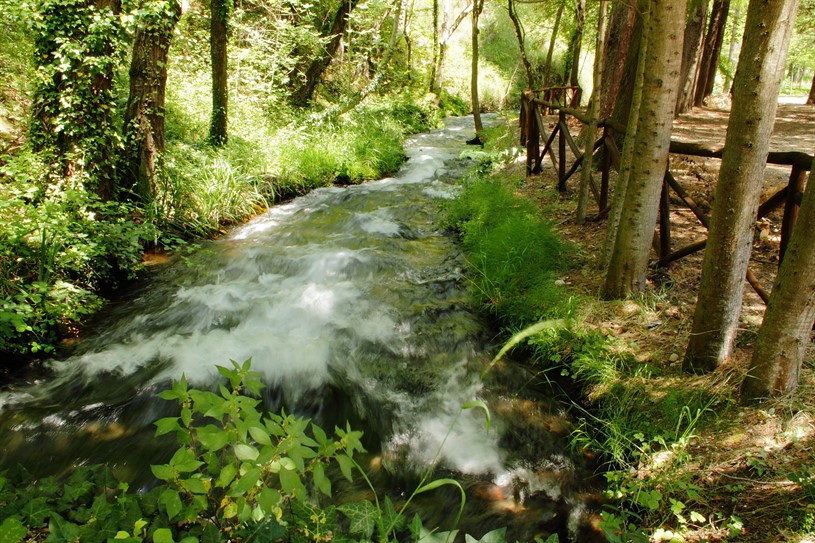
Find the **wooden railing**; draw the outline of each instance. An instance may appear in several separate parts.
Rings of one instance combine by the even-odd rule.
[[[527,154],[526,167],[527,175],[540,173],[546,155],[550,157],[557,173],[558,189],[562,192],[567,190],[567,182],[580,167],[584,159],[583,153],[570,134],[567,118],[574,117],[583,124],[590,123],[584,112],[567,107],[568,102],[562,99],[555,102],[541,99],[548,94],[542,91],[524,91],[520,115],[521,133],[521,145],[526,147]],[[779,253],[779,262],[783,257],[796,221],[806,183],[807,173],[812,168],[813,156],[802,152],[770,152],[767,162],[771,164],[791,166],[788,184],[760,204],[757,218],[762,219],[778,208],[784,206]],[[689,208],[704,227],[709,229],[709,219],[706,213],[678,182],[671,172],[669,163],[664,176],[659,215],[659,240],[656,248],[659,256],[656,267],[666,267],[671,263],[706,247],[706,238],[673,251],[671,242],[670,199],[671,190]],[[603,134],[593,145],[593,152],[600,154],[598,162],[601,175],[600,187],[591,177],[590,187],[598,207],[597,219],[603,219],[610,211],[609,198],[609,182],[611,169],[620,170],[620,152],[616,144],[615,135],[624,135],[625,128],[607,118],[597,123]],[[721,159],[724,149],[671,140],[670,153],[700,157]],[[763,288],[753,273],[748,270],[747,279],[766,304],[769,298],[767,290]],[[557,119],[551,133],[547,131],[544,117],[556,113]]]

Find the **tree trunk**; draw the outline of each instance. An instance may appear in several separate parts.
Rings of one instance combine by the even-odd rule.
[[[211,0],[210,8],[210,47],[212,70],[212,107],[209,137],[210,143],[218,147],[226,144],[228,137],[227,131],[228,119],[227,38],[227,28],[229,13],[229,7],[228,0]]]
[[[611,116],[612,120],[624,126],[631,121],[632,111],[635,119],[637,114],[637,109],[632,107],[635,87],[641,76],[640,68],[642,52],[647,47],[643,38],[645,20],[648,18],[648,8],[650,0],[637,0],[634,23],[631,31],[630,42],[625,59],[617,94]],[[623,135],[615,133],[615,139],[620,149],[624,146]]]
[[[758,207],[775,116],[778,96],[798,0],[751,0],[748,7],[744,41],[734,81],[732,111],[728,127],[702,270],[702,274],[690,341],[685,356],[685,365],[688,370],[713,370],[730,356],[736,335],[742,303],[742,292],[750,256]]]
[[[335,14],[331,28],[326,37],[328,41],[322,54],[311,63],[305,73],[305,79],[301,86],[294,91],[291,98],[293,104],[302,107],[307,105],[311,100],[321,77],[339,50],[349,17],[359,0],[342,0]]]
[[[704,26],[707,14],[708,0],[691,0],[689,14],[685,34],[682,63],[680,74],[680,82],[682,86],[678,95],[676,111],[677,115],[689,111],[693,105],[695,84],[698,70],[698,66],[704,31]]]
[[[478,84],[479,39],[479,20],[480,14],[483,8],[483,0],[475,0],[472,15],[472,52],[471,87],[471,97],[475,131],[475,138],[467,143],[480,144],[481,142],[480,137],[483,131],[483,126],[481,118]]]
[[[543,82],[544,86],[551,86],[551,71],[553,59],[553,55],[557,36],[566,2],[566,0],[561,0],[556,16],[554,26],[551,34],[546,58],[544,68]]]
[[[702,106],[705,99],[711,95],[716,76],[729,8],[730,0],[714,0],[707,33],[705,37],[697,83],[695,91],[694,105],[698,107]]]
[[[605,46],[602,81],[603,90],[599,116],[606,118],[612,114],[620,87],[629,50],[631,46],[637,10],[627,2],[613,2],[609,19],[607,35],[605,41]]]
[[[122,187],[144,201],[148,201],[157,194],[156,184],[159,164],[165,147],[164,112],[168,53],[175,26],[181,16],[181,7],[177,0],[150,0],[160,7],[144,10],[137,23],[130,69],[130,91],[124,118],[124,135],[125,145]]]
[[[474,3],[468,3],[456,17],[451,24],[448,25],[446,11],[445,14],[445,20],[439,33],[438,39],[436,59],[436,65],[432,72],[434,80],[431,83],[431,91],[438,95],[441,91],[443,86],[446,55],[449,40],[463,21],[473,8]]]
[[[579,86],[579,69],[585,21],[586,0],[576,0],[576,25],[572,43],[572,53],[569,80],[569,85],[578,88],[574,95],[570,106],[576,108],[580,106],[582,92]]]
[[[811,86],[806,104],[815,104],[815,73],[813,76],[813,80]]]
[[[525,41],[525,34],[517,13],[514,0],[508,0],[508,12],[518,41],[520,57],[525,69],[527,77],[527,87],[531,89],[537,88],[534,75],[531,64],[526,54]]]
[[[436,94],[440,92],[441,88],[436,88],[437,79],[437,71],[436,73],[439,57],[439,0],[433,0],[432,7],[432,21],[433,29],[432,58],[430,78],[429,91]]]
[[[589,109],[589,122],[587,126],[584,149],[584,158],[582,166],[577,213],[577,224],[584,224],[586,219],[593,162],[594,142],[596,136],[602,89],[601,80],[603,68],[603,57],[606,21],[607,0],[600,0],[598,19],[598,27],[595,54],[593,78],[593,89]]]
[[[797,388],[801,365],[808,346],[815,316],[815,276],[812,272],[815,267],[815,246],[810,237],[815,230],[815,178],[811,172],[808,185],[792,237],[774,284],[767,309],[758,336],[752,358],[751,368],[743,384],[742,398],[747,401],[793,393]]]
[[[103,200],[111,199],[114,189],[115,157],[118,152],[118,133],[113,116],[116,106],[113,85],[114,74],[121,60],[123,30],[119,18],[122,3],[118,0],[84,0],[67,9],[62,2],[40,1],[37,6],[39,16],[35,39],[35,61],[39,77],[35,83],[28,137],[34,150],[54,153],[49,159],[55,175],[94,192]],[[63,50],[82,51],[81,55],[64,54]]]
[[[639,114],[642,98],[644,74],[646,69],[646,57],[648,45],[648,37],[642,34],[650,29],[649,21],[650,15],[649,2],[641,0],[638,5],[638,15],[632,43],[637,52],[630,50],[626,60],[626,64],[633,64],[633,69],[626,65],[625,74],[631,83],[620,88],[620,95],[630,87],[630,94],[626,92],[626,98],[616,100],[615,116],[622,107],[624,99],[628,118],[622,120],[626,129],[624,139],[619,135],[622,147],[619,171],[614,191],[611,209],[608,218],[606,235],[603,248],[603,264],[607,268],[610,262],[617,236],[621,216],[634,157],[634,145],[638,128]]]
[[[629,293],[644,291],[649,253],[653,238],[664,174],[667,164],[682,55],[682,44],[686,15],[686,0],[672,1],[655,0],[651,2],[646,55],[646,69],[643,75],[642,100],[638,114],[638,124],[634,142],[634,152],[636,156],[627,185],[620,221],[606,277],[604,296],[609,299],[626,297]]]

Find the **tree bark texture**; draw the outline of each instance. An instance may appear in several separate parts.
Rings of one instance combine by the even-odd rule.
[[[641,54],[645,47],[643,39],[644,25],[644,20],[648,18],[650,0],[638,0],[635,18],[621,76],[617,94],[614,101],[614,106],[611,116],[612,120],[624,126],[629,122],[631,114],[634,90],[638,78]],[[615,139],[620,149],[624,146],[623,135],[615,133]]]
[[[600,111],[600,117],[605,118],[609,117],[614,109],[622,78],[628,52],[632,42],[637,10],[627,2],[613,2],[608,24],[608,29],[605,40],[602,85],[603,90]]]
[[[175,26],[181,15],[181,7],[177,0],[154,0],[147,3],[138,22],[133,44],[133,50],[130,69],[130,91],[124,117],[124,132],[125,148],[121,187],[145,201],[157,195],[156,183],[161,156],[165,148],[165,101],[168,54]]]
[[[228,80],[227,69],[228,65],[227,48],[228,39],[227,28],[229,13],[228,0],[211,0],[210,19],[210,46],[212,77],[212,107],[209,137],[211,143],[217,147],[226,144],[228,137]]]
[[[695,92],[694,105],[698,107],[702,106],[705,99],[711,95],[715,81],[715,77],[718,69],[719,59],[724,38],[725,29],[729,10],[730,0],[713,0],[708,28],[704,41],[700,66]]]
[[[810,105],[815,104],[815,73],[813,76],[813,80],[811,86],[806,104]]]
[[[731,355],[741,311],[743,288],[751,251],[756,217],[776,111],[777,101],[798,0],[751,0],[748,7],[744,41],[734,81],[732,111],[728,127],[702,270],[702,274],[690,341],[685,356],[685,368],[692,371],[713,370]]]
[[[682,65],[680,73],[680,91],[677,98],[676,115],[690,111],[693,105],[695,84],[697,77],[699,60],[704,34],[704,28],[708,7],[708,0],[690,0],[689,7],[688,21],[686,26],[683,51]]]
[[[686,1],[653,0],[651,4],[642,91],[642,100],[638,114],[638,124],[634,142],[634,160],[627,186],[620,221],[606,277],[604,296],[609,299],[623,298],[633,292],[645,290],[648,258],[654,234],[663,179],[667,164],[681,62],[686,12]]]
[[[815,177],[810,173],[808,185],[802,203],[798,219],[771,293],[770,299],[755,346],[750,370],[743,384],[742,392],[744,400],[750,401],[773,396],[781,396],[793,393],[797,388],[801,366],[810,340],[815,313],[815,246],[810,237],[815,230]]]
[[[312,61],[305,73],[303,82],[292,94],[291,100],[293,104],[302,107],[307,105],[312,99],[317,86],[323,74],[339,50],[349,17],[360,0],[342,0],[335,14],[330,30],[325,36],[327,42],[321,55]]]

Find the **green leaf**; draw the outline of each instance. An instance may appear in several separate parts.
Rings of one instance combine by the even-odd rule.
[[[284,492],[289,495],[298,498],[305,498],[306,494],[304,487],[297,472],[292,470],[282,469],[279,474],[281,486]]]
[[[181,447],[175,452],[169,463],[177,472],[182,473],[194,472],[203,465],[203,462],[197,460],[193,451],[185,447]]]
[[[154,531],[153,538],[153,543],[175,543],[171,530],[167,528],[160,528]]]
[[[177,491],[170,489],[166,489],[160,494],[159,503],[165,506],[169,521],[173,519],[183,510],[183,504]]]
[[[28,530],[18,518],[14,517],[11,517],[4,520],[2,524],[0,524],[0,542],[16,543],[26,536]]]
[[[354,467],[354,463],[352,459],[346,455],[342,454],[338,454],[335,458],[339,465],[342,473],[348,481],[352,481],[352,471]]]
[[[261,445],[271,445],[271,440],[269,434],[265,428],[257,426],[250,426],[248,429],[249,433],[255,441]]]
[[[323,463],[318,462],[313,465],[312,474],[314,484],[320,492],[329,497],[331,497],[331,491],[332,491],[330,479],[325,474],[325,467]]]
[[[366,539],[370,539],[374,532],[379,518],[379,511],[369,500],[362,500],[362,501],[343,504],[336,508],[349,519],[349,531],[355,535],[360,535]]]
[[[168,481],[175,479],[175,472],[171,466],[164,464],[160,465],[151,465],[151,470],[153,474],[156,478],[161,480]]]
[[[482,380],[495,364],[499,362],[507,352],[526,339],[545,330],[565,328],[568,324],[566,320],[562,319],[542,321],[528,327],[512,336],[493,359],[481,375]]]
[[[46,543],[63,541],[70,542],[77,540],[79,533],[79,527],[76,525],[66,520],[57,513],[53,513],[50,518],[49,527],[50,534],[46,541]]]
[[[191,493],[196,494],[207,494],[207,486],[204,481],[198,475],[194,475],[193,477],[179,481],[182,487]]]
[[[256,460],[259,455],[259,451],[253,446],[241,443],[237,443],[234,447],[235,454],[238,459],[244,461],[252,461]]]
[[[460,493],[460,503],[458,513],[454,521],[454,525],[457,525],[463,511],[466,501],[466,495],[464,490],[460,483],[453,479],[445,478],[441,478],[426,484],[416,490],[415,494],[419,494],[433,490],[443,486],[453,486],[459,489]]]
[[[157,429],[155,435],[159,436],[167,434],[171,432],[179,430],[181,427],[179,424],[179,417],[167,417],[158,420],[154,423]]]
[[[216,482],[216,486],[222,488],[226,488],[234,479],[237,474],[237,467],[233,464],[226,464],[221,471]]]
[[[46,518],[50,516],[53,512],[51,508],[48,504],[47,499],[43,497],[39,497],[29,501],[22,509],[21,512],[28,521],[28,524],[32,527],[38,527],[42,526]]]
[[[483,538],[477,540],[468,534],[465,535],[465,543],[506,543],[506,528],[504,527],[489,532],[482,537]]]
[[[261,468],[252,468],[245,473],[233,486],[227,495],[234,497],[243,495],[251,489],[255,487],[260,479],[261,473]]]
[[[485,402],[477,400],[467,402],[462,405],[462,409],[464,410],[476,408],[482,409],[484,411],[486,420],[486,431],[489,432],[491,425],[491,418],[489,409]]]
[[[229,435],[227,431],[211,424],[197,429],[196,435],[201,444],[207,449],[211,451],[218,451],[229,443]]]

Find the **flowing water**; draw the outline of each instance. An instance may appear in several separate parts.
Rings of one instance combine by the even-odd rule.
[[[442,204],[453,196],[469,162],[459,157],[472,130],[471,118],[450,119],[445,129],[413,137],[407,144],[408,161],[396,177],[358,186],[321,189],[274,208],[224,237],[162,267],[136,292],[110,307],[69,358],[49,361],[46,376],[10,385],[0,396],[0,439],[4,444],[0,465],[24,464],[35,473],[54,473],[80,463],[109,463],[124,477],[138,482],[149,476],[148,465],[167,460],[173,444],[153,438],[153,420],[173,414],[173,405],[154,396],[184,374],[192,386],[209,387],[219,378],[215,366],[249,359],[267,384],[266,405],[312,418],[327,429],[350,420],[353,428],[364,430],[374,480],[398,500],[429,464],[437,460],[439,473],[459,479],[469,492],[462,529],[476,536],[499,526],[510,526],[510,538],[528,539],[554,532],[578,540],[575,530],[587,523],[586,502],[591,499],[584,473],[568,454],[563,404],[541,400],[532,375],[520,366],[501,365],[483,383],[479,377],[495,348],[490,341],[493,333],[473,309],[467,291],[466,266],[452,236],[438,225]],[[417,505],[428,523],[448,523],[458,505],[443,493],[425,496]],[[482,412],[467,412],[451,427],[463,403],[476,399],[489,403],[494,425],[487,433]]]

